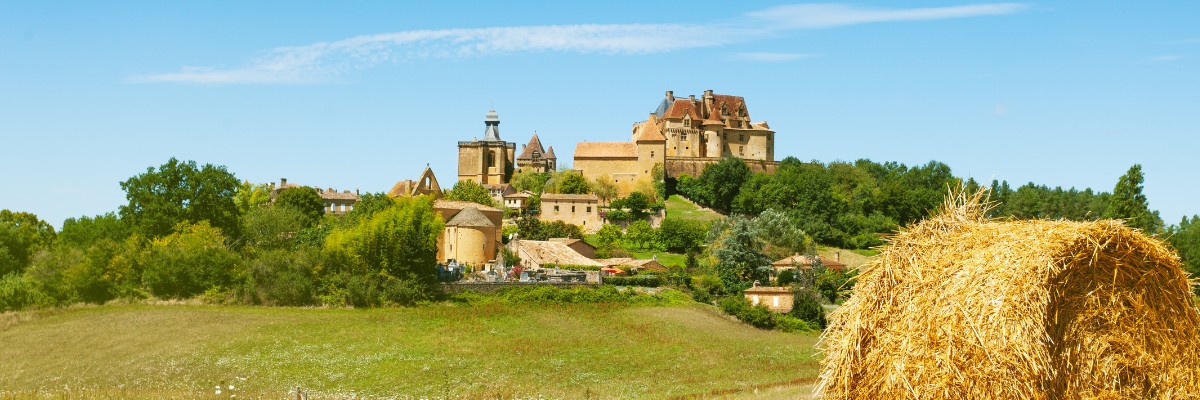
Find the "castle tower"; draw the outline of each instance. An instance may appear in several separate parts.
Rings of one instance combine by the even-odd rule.
[[[499,184],[508,183],[514,167],[515,143],[503,141],[500,137],[498,126],[500,122],[497,113],[494,109],[490,109],[485,116],[485,131],[483,140],[462,141],[458,142],[459,164],[458,181],[470,180],[483,184]]]

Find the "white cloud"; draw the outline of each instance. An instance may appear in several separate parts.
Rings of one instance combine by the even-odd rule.
[[[761,62],[782,62],[819,57],[820,55],[816,54],[800,53],[761,52],[747,52],[734,54],[731,58],[735,60]]]
[[[782,6],[747,14],[752,21],[741,21],[742,25],[725,23],[693,24],[593,24],[406,31],[359,36],[336,41],[270,49],[249,60],[245,65],[227,68],[209,67],[183,67],[174,72],[130,76],[128,81],[212,84],[295,84],[325,82],[354,71],[389,63],[409,62],[429,58],[454,58],[526,52],[592,53],[630,55],[659,53],[705,47],[715,47],[750,41],[759,36],[791,30],[820,28],[885,21],[926,20],[1007,14],[1022,11],[1027,7],[1013,2],[950,7],[905,9],[880,9],[828,4]],[[741,60],[778,62],[813,57],[807,54],[762,52],[736,55]]]

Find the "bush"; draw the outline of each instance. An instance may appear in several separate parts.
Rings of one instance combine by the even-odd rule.
[[[314,303],[316,293],[314,269],[316,262],[316,255],[310,250],[289,251],[285,250],[276,250],[263,253],[248,262],[247,278],[241,296],[244,302],[253,304],[291,306],[310,305]]]
[[[789,314],[793,317],[806,321],[813,325],[823,329],[827,326],[827,322],[824,309],[820,302],[820,297],[813,289],[801,289],[796,291],[792,310]]]
[[[720,309],[727,314],[733,316],[746,323],[761,329],[776,329],[787,332],[804,332],[816,330],[816,324],[794,315],[773,313],[764,305],[752,305],[743,297],[735,296],[718,299],[717,304]],[[823,314],[820,320],[824,321]]]
[[[658,275],[646,274],[647,275],[627,276],[612,276],[604,277],[602,281],[604,285],[621,286],[658,287],[662,284],[662,280]]]
[[[532,285],[528,287],[514,287],[504,289],[494,294],[482,294],[470,291],[450,295],[450,301],[469,304],[538,304],[542,305],[611,303],[622,304],[655,306],[687,304],[691,300],[684,294],[676,290],[662,290],[654,294],[641,293],[631,290],[619,290],[612,286],[560,288],[548,285]]]
[[[207,222],[203,221],[197,224],[182,223],[176,227],[176,232],[151,242],[149,253],[142,276],[143,283],[156,296],[171,298],[188,298],[215,287],[231,287],[234,280],[234,272],[237,259],[234,253],[225,246],[220,230],[209,226]]]
[[[37,283],[26,275],[13,273],[0,277],[0,312],[7,311],[12,311],[35,307],[50,306],[54,304],[53,300],[39,289]]]

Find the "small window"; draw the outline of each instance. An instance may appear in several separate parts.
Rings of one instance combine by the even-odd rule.
[[[574,204],[571,208],[571,212],[573,213],[577,210],[575,210],[575,207]]]
[[[592,208],[590,206],[586,207],[586,213],[590,213],[592,212]]]
[[[653,158],[654,158],[655,154],[656,153],[652,150],[650,154],[650,157]]]
[[[739,155],[744,155],[744,146],[740,146],[739,144],[738,152],[739,150]]]
[[[681,132],[680,139],[683,140],[687,140],[687,134],[688,133],[684,132],[682,134]]]
[[[745,140],[743,134],[739,133],[739,142],[741,142]]]
[[[554,206],[554,211],[557,212],[559,211],[559,206],[557,205]]]

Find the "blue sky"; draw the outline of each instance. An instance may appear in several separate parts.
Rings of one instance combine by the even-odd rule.
[[[1109,191],[1134,162],[1144,165],[1148,201],[1170,223],[1199,212],[1195,162],[1200,122],[1200,2],[1081,2],[981,3],[942,1],[891,3],[688,2],[522,2],[519,7],[493,2],[356,3],[308,2],[4,2],[0,4],[0,208],[33,212],[58,227],[64,218],[115,211],[125,200],[118,183],[172,157],[222,165],[244,180],[267,183],[283,177],[300,184],[375,192],[386,191],[398,180],[415,179],[428,162],[446,187],[456,179],[456,142],[480,136],[488,107],[500,112],[502,138],[523,145],[534,131],[565,160],[579,141],[626,141],[632,123],[645,119],[669,89],[682,96],[710,90],[745,97],[753,120],[766,120],[777,133],[776,156],[825,161],[867,159],[915,164],[944,161],[960,176]]]

